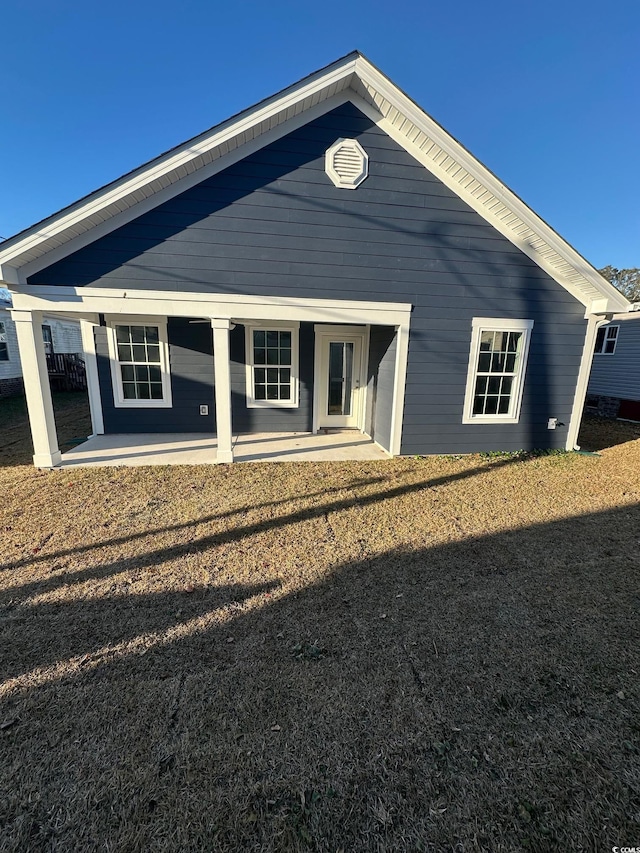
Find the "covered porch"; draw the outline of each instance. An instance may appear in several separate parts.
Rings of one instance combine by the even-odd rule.
[[[110,292],[95,288],[38,287],[14,294],[14,316],[25,370],[25,387],[34,444],[34,464],[39,467],[85,465],[204,464],[262,460],[382,459],[399,453],[407,358],[410,304],[160,292]],[[40,330],[43,313],[54,302],[58,314],[73,316],[81,323],[93,432],[87,442],[62,455],[58,446]]]
[[[96,435],[62,454],[62,468],[89,467],[163,465],[194,465],[217,464],[217,440],[204,434],[193,433],[167,434],[150,433],[129,435]],[[389,458],[390,454],[381,449],[370,437],[353,429],[333,432],[307,433],[268,433],[236,435],[231,439],[234,462],[254,462],[269,461],[276,462],[378,460]]]

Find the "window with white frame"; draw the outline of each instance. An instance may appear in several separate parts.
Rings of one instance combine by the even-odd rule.
[[[472,325],[472,338],[463,416],[463,423],[489,422],[498,423],[516,423],[519,418],[530,337],[533,320],[507,320],[491,318],[474,318]]]
[[[0,361],[8,361],[9,359],[6,328],[4,321],[0,321]]]
[[[53,344],[52,331],[51,326],[47,325],[42,325],[42,331],[44,346],[45,354],[49,355],[53,354]]]
[[[247,399],[247,407],[268,407],[294,408],[298,406],[298,343],[299,329],[297,325],[264,324],[259,326],[246,325]]]
[[[615,352],[619,330],[619,326],[615,325],[601,326],[597,331],[595,347],[595,354],[602,354],[613,355]]]
[[[166,320],[137,318],[110,318],[107,322],[107,332],[111,365],[114,395],[115,407],[158,408],[171,407],[171,393],[166,325]]]

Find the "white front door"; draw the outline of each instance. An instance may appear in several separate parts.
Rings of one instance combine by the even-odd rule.
[[[364,382],[363,370],[365,345],[365,330],[358,327],[328,327],[316,326],[316,338],[317,428],[353,428],[358,429],[362,427]]]

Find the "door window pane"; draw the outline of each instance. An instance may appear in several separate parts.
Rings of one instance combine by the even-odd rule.
[[[330,341],[329,346],[328,406],[327,415],[350,416],[352,407],[353,367],[354,344],[350,342],[338,342]]]

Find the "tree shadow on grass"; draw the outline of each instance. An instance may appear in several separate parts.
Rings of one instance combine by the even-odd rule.
[[[18,605],[4,624],[5,641],[16,645],[11,671],[22,673],[2,707],[4,849],[127,850],[489,850],[606,849],[635,834],[640,806],[637,711],[637,553],[627,546],[637,535],[640,507],[636,506],[414,550],[393,551],[338,564],[318,583],[286,593],[259,582],[243,590],[223,585],[142,597],[129,596]],[[86,662],[33,674],[33,666],[87,655]],[[135,637],[150,638],[147,643],[113,645]],[[97,648],[111,639],[112,656]]]
[[[164,533],[189,533],[196,525],[237,521],[249,511],[275,509],[302,497],[307,500],[319,497],[325,498],[349,489],[371,486],[386,482],[386,477],[378,476],[353,480],[346,486],[325,487],[316,492],[306,490],[300,494],[272,501],[254,502],[229,510],[174,524],[148,528],[140,532],[96,542],[28,556],[0,565],[0,573],[80,554],[86,555],[93,551],[154,537]],[[223,542],[236,541],[257,532],[296,523],[325,513],[330,510],[347,508],[353,504],[355,499],[350,497],[314,508],[309,508],[277,517],[276,521],[271,520],[246,526],[232,527],[198,540],[197,547],[201,548]],[[169,548],[159,548],[152,552],[146,552],[139,559],[138,566],[153,565],[158,559],[166,560],[194,550],[195,546],[192,538],[188,536],[187,540]],[[411,492],[474,475],[488,468],[484,467],[460,474],[423,482],[370,497],[372,501],[388,499],[399,494]],[[67,572],[59,582],[66,586],[77,577],[78,582],[117,573],[131,561],[98,567],[92,571],[81,570],[72,578]],[[44,592],[58,585],[54,577],[48,585],[36,580],[34,587],[22,587],[20,592],[30,594],[34,591]],[[511,461],[507,460],[494,463],[499,466]]]
[[[414,493],[469,479],[486,472],[511,465],[518,461],[516,457],[507,457],[451,474],[385,489],[365,495],[343,497],[282,515],[246,525],[233,526],[234,517],[241,518],[248,509],[254,510],[279,507],[303,496],[306,500],[319,496],[327,497],[344,491],[344,487],[332,488],[325,487],[319,492],[305,492],[301,495],[238,508],[230,511],[206,516],[180,524],[163,526],[89,545],[84,545],[25,557],[0,566],[0,573],[80,553],[84,554],[108,546],[119,545],[169,532],[187,532],[196,525],[220,521],[231,522],[229,526],[198,539],[158,548],[143,553],[135,557],[135,567],[140,568],[152,566],[198,548],[203,549],[219,544],[237,542],[261,532],[266,532],[275,528],[283,529],[311,519],[325,517],[327,513],[347,510],[355,505],[362,507],[375,505]],[[77,576],[78,582],[93,578],[101,578],[121,571],[132,564],[129,558],[113,563],[81,571]],[[58,585],[67,585],[74,580],[67,573],[56,581],[54,577],[50,582],[38,581],[22,590],[28,594],[47,591]],[[349,482],[349,488],[377,485],[385,482],[385,477],[377,476]],[[17,592],[16,588],[10,588],[12,596]]]

